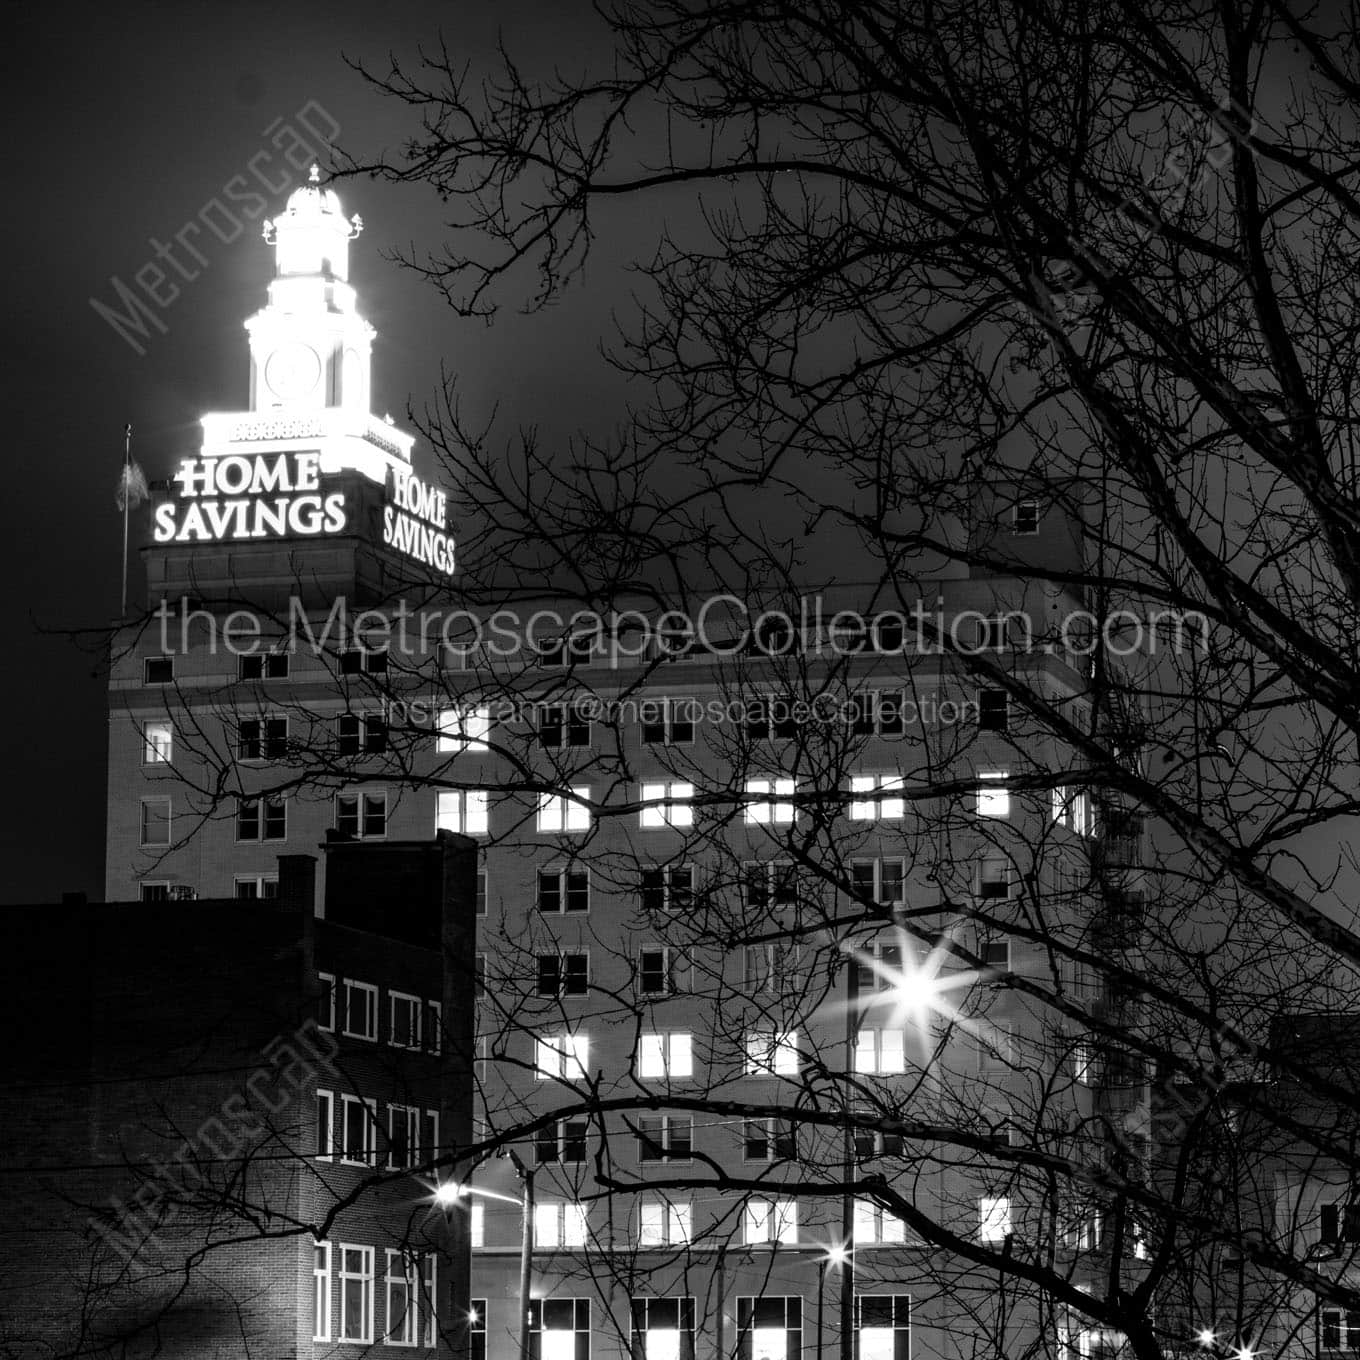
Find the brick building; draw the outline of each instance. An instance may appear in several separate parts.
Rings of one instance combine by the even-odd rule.
[[[379,1338],[442,1354],[463,1343],[447,1321],[466,1314],[466,1236],[433,1201],[429,1178],[412,1174],[468,1134],[467,1081],[447,1081],[467,1055],[456,1029],[471,1022],[465,978],[443,960],[463,957],[475,882],[471,853],[446,836],[436,843],[336,849],[345,866],[333,884],[372,882],[365,861],[381,857],[387,909],[374,921],[370,896],[317,901],[314,856],[281,856],[278,895],[267,901],[162,901],[34,908],[5,951],[3,1003],[11,1075],[0,1094],[11,1157],[0,1187],[0,1354],[211,1357],[232,1354],[308,1357]]]
[[[1025,1300],[1007,1300],[969,1251],[1003,1252],[1059,1226],[1055,1253],[1074,1280],[1109,1263],[1100,1195],[1059,1205],[1005,1150],[1083,1131],[1146,1158],[1149,1086],[1139,1060],[1107,1037],[1139,1004],[1083,974],[1073,955],[1134,956],[1143,914],[1143,827],[1077,780],[1053,789],[1020,773],[1074,769],[1074,756],[1016,700],[1040,692],[1076,728],[1127,720],[1094,700],[1094,671],[1057,622],[1086,606],[1081,592],[1025,582],[1025,566],[1079,567],[1080,490],[1020,482],[979,490],[965,535],[1003,565],[924,581],[925,611],[873,610],[871,589],[846,586],[757,619],[727,618],[695,637],[657,629],[641,650],[619,631],[561,618],[508,652],[440,630],[393,633],[393,617],[472,606],[456,593],[446,496],[412,465],[412,439],[369,415],[368,339],[344,274],[350,227],[332,193],[300,189],[278,221],[270,306],[251,322],[251,410],[205,417],[203,446],[162,489],[150,517],[148,619],[126,629],[110,687],[108,891],[200,914],[203,898],[261,899],[274,893],[273,857],[308,850],[331,834],[366,845],[457,832],[482,844],[473,1158],[509,1142],[519,1160],[486,1155],[453,1214],[473,1239],[473,1348],[499,1360],[517,1353],[524,1221],[530,1219],[529,1348],[541,1360],[637,1354],[651,1360],[792,1360],[801,1352],[879,1360],[1005,1353],[1040,1341],[1090,1354],[1103,1340]],[[1007,979],[1049,982],[1090,1003],[1098,1035],[1064,1025]],[[925,771],[956,788],[920,819],[911,795]],[[918,1235],[914,1213],[954,1235],[952,1247]],[[371,626],[357,635],[336,625],[366,609]],[[553,603],[515,600],[519,623]],[[934,644],[946,633],[981,663]]]

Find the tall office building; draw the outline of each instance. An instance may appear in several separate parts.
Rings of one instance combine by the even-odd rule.
[[[268,897],[276,855],[308,851],[326,838],[415,841],[453,830],[484,844],[477,952],[476,1149],[512,1151],[439,1171],[469,1182],[454,1204],[474,1238],[473,1349],[496,1360],[516,1355],[522,1325],[536,1360],[596,1357],[891,1360],[1019,1353],[1032,1343],[1091,1355],[1112,1341],[997,1273],[999,1258],[1041,1252],[1078,1285],[1119,1250],[1137,1263],[1138,1231],[1107,1232],[1113,1191],[1059,1189],[1016,1148],[1058,1149],[1139,1175],[1148,1153],[1147,1071],[1109,1036],[1139,1005],[1134,993],[1101,987],[1081,957],[1137,957],[1142,827],[1082,779],[1073,752],[1030,716],[1022,694],[1039,693],[1079,731],[1126,722],[1058,621],[1085,607],[1081,593],[1025,580],[1026,565],[1079,566],[1080,494],[1027,480],[979,489],[966,536],[1014,569],[941,573],[917,583],[923,608],[877,607],[868,588],[700,609],[688,619],[639,611],[584,621],[547,599],[463,614],[449,521],[459,490],[413,462],[413,439],[370,413],[370,332],[345,278],[354,231],[331,190],[300,189],[272,225],[276,272],[266,308],[250,320],[250,410],[203,418],[203,447],[183,460],[150,509],[148,618],[127,630],[111,679],[107,892],[114,898]],[[1056,996],[1098,1019],[1089,1032],[1052,1004]],[[1021,776],[1072,769],[1070,784]],[[366,610],[368,631],[341,631]]]

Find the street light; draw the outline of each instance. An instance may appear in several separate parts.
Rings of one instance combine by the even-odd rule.
[[[517,1197],[456,1181],[446,1181],[437,1185],[434,1192],[434,1202],[448,1211],[470,1197],[491,1199],[514,1204],[521,1209],[521,1249],[519,1291],[519,1343],[520,1360],[530,1360],[529,1303],[530,1299],[534,1204],[534,1170],[526,1166],[513,1149],[508,1154],[522,1183],[522,1195]]]
[[[837,1244],[829,1247],[818,1259],[817,1280],[817,1337],[816,1352],[817,1360],[823,1360],[824,1338],[824,1282],[827,1265],[842,1265],[848,1261],[850,1253],[844,1246]]]

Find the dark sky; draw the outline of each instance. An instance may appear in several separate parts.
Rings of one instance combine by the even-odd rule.
[[[175,257],[198,273],[159,314],[167,333],[151,330],[140,355],[90,304],[118,305],[115,278],[134,288],[134,275],[156,259],[152,238],[168,243],[255,163],[272,176],[282,163],[267,128],[305,130],[297,115],[310,105],[313,126],[327,126],[317,107],[341,126],[337,142],[358,152],[397,147],[415,128],[408,109],[368,88],[341,60],[342,54],[384,68],[389,52],[407,62],[442,30],[451,53],[477,66],[489,61],[498,34],[529,62],[580,67],[598,41],[598,21],[580,0],[513,0],[472,5],[342,3],[33,6],[6,16],[10,191],[3,258],[10,261],[4,367],[9,409],[7,494],[0,510],[0,550],[12,592],[11,661],[3,670],[4,901],[52,901],[65,889],[101,894],[106,762],[105,679],[97,661],[58,632],[106,627],[118,611],[121,520],[113,502],[126,421],[134,426],[134,455],[153,479],[196,449],[201,414],[246,406],[246,317],[262,304],[273,261],[254,219],[228,244],[204,230],[192,238],[208,264],[176,250]],[[440,204],[422,191],[359,182],[340,187],[345,207],[366,220],[350,261],[362,313],[376,326],[375,408],[397,416],[426,402],[443,361],[456,374],[471,415],[499,406],[508,435],[519,422],[543,421],[547,438],[566,433],[587,412],[608,411],[614,381],[582,337],[606,329],[610,310],[623,296],[617,279],[588,282],[550,312],[534,317],[507,316],[490,330],[454,316],[429,285],[380,256],[395,248],[435,249],[444,238]]]

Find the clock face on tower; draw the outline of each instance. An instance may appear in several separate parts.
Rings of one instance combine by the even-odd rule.
[[[300,342],[291,342],[281,346],[268,357],[265,367],[265,382],[271,393],[282,400],[294,400],[308,395],[316,387],[321,375],[321,360],[312,347]]]

